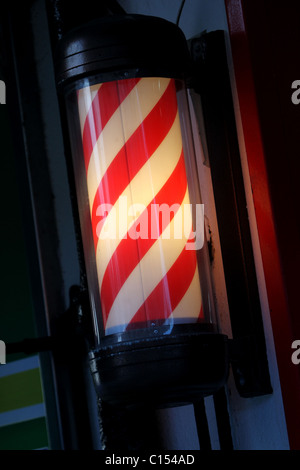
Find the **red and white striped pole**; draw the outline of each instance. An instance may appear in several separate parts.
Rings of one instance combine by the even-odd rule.
[[[190,205],[174,79],[152,77],[119,80],[81,88],[77,93],[78,106],[95,251],[98,280],[105,334],[124,332],[129,329],[176,323],[193,323],[203,318],[200,284],[195,250],[187,249],[192,228],[191,213],[184,209]],[[161,214],[161,208],[167,208],[169,218]],[[182,227],[181,234],[175,236],[176,227]],[[141,209],[131,211],[133,207]]]
[[[163,19],[141,15],[125,15],[121,17],[113,15],[92,21],[67,33],[61,40],[56,55],[57,85],[65,96],[85,264],[82,274],[87,277],[94,337],[89,339],[89,361],[97,393],[101,400],[114,404],[142,404],[145,400],[164,405],[192,402],[215,391],[225,383],[228,372],[228,352],[227,337],[216,331],[207,247],[202,247],[203,233],[198,237],[198,216],[192,221],[191,203],[200,205],[192,140],[184,80],[191,77],[192,66],[185,36],[176,25]],[[203,223],[203,215],[200,209],[200,218]]]

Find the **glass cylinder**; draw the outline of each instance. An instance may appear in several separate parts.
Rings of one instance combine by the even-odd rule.
[[[96,344],[110,335],[143,330],[138,333],[147,336],[171,333],[175,324],[212,324],[214,317],[212,297],[207,277],[205,255],[199,256],[199,251],[205,251],[203,206],[200,201],[195,172],[195,163],[190,161],[195,156],[190,142],[182,140],[181,121],[189,122],[189,116],[184,116],[185,89],[182,81],[164,77],[138,77],[98,83],[96,77],[89,77],[71,86],[66,96],[74,165],[74,169],[85,255],[88,281],[96,335]],[[181,111],[179,113],[177,95],[180,96]],[[205,286],[202,290],[200,278]],[[119,341],[125,337],[119,335]]]

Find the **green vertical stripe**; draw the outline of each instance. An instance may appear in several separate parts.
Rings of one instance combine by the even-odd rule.
[[[15,409],[33,405],[43,402],[43,398],[40,374],[40,370],[37,368],[0,378],[0,413]]]
[[[45,418],[38,418],[38,419],[11,425],[0,428],[0,450],[29,450],[48,447],[48,443],[46,422]]]

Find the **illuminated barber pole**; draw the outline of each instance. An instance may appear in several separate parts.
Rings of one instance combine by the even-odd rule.
[[[62,39],[56,59],[58,88],[64,91],[72,154],[72,165],[78,205],[86,277],[94,336],[89,347],[90,365],[97,393],[101,399],[108,402],[129,405],[151,401],[162,404],[186,402],[214,392],[224,384],[228,371],[227,338],[217,332],[209,269],[209,258],[203,230],[204,222],[189,116],[185,80],[191,65],[186,40],[177,26],[162,19],[140,15],[100,18],[71,32]]]
[[[195,249],[190,249],[188,237],[193,230],[175,86],[174,80],[166,78],[150,78],[146,77],[115,81],[82,88],[78,92],[78,106],[85,163],[88,193],[104,326],[106,334],[124,331],[132,328],[152,326],[159,324],[193,322],[203,317],[199,276]]]

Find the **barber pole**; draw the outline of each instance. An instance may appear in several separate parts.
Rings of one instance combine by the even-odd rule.
[[[227,337],[218,332],[211,279],[208,249],[204,234],[204,221],[187,96],[186,81],[193,69],[185,36],[176,25],[160,18],[137,15],[112,16],[92,21],[69,32],[61,39],[56,56],[57,84],[65,99],[72,155],[72,167],[78,207],[83,253],[81,268],[83,291],[88,290],[89,304],[81,316],[91,325],[88,337],[89,363],[97,394],[103,402],[125,406],[144,406],[144,402],[166,406],[183,403],[193,403],[201,397],[214,393],[225,383],[228,373],[228,348]]]
[[[203,319],[202,304],[196,250],[186,249],[192,229],[191,213],[183,209],[190,204],[177,103],[175,83],[174,79],[145,77],[120,80],[81,88],[77,93],[79,115],[96,261],[99,289],[105,334],[117,333],[132,329],[178,323],[193,323]],[[170,207],[169,217],[162,217],[161,207]],[[130,207],[141,207],[142,210],[123,212]],[[176,236],[175,229],[182,225],[181,237]],[[190,233],[183,229],[183,224],[190,227]]]

